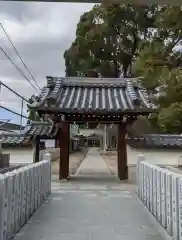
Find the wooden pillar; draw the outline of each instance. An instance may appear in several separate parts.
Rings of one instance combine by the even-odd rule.
[[[59,179],[67,179],[69,175],[69,152],[70,134],[70,128],[69,123],[65,122],[62,122],[62,128],[60,130],[59,139],[60,153],[60,157],[59,174]]]
[[[59,148],[60,144],[59,143],[59,139],[55,139],[55,148]]]
[[[120,123],[122,124],[118,124],[118,135],[117,152],[117,161],[118,177],[120,180],[124,180],[128,178],[128,174],[127,159],[127,151],[126,138],[125,140],[126,134],[126,124]]]
[[[40,137],[38,136],[36,136],[35,141],[35,147],[34,158],[34,162],[39,162],[40,158]]]
[[[60,146],[59,140],[60,136],[60,133],[61,129],[59,128],[58,132],[55,139],[55,148],[59,148]]]

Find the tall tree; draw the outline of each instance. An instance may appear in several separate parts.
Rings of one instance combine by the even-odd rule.
[[[138,75],[143,76],[143,84],[147,87],[154,91],[158,90],[159,91],[156,103],[159,107],[159,114],[151,114],[151,120],[152,124],[157,125],[162,132],[173,133],[182,133],[182,126],[181,124],[182,120],[181,116],[182,110],[182,77],[181,64],[182,54],[180,48],[182,41],[182,10],[181,6],[165,6],[160,8],[156,16],[156,23],[155,21],[156,28],[153,34],[153,38],[142,46],[141,45],[140,53],[133,67],[135,74]]]
[[[177,134],[182,133],[182,70],[178,68],[177,69],[173,69],[168,75],[164,81],[164,83],[162,86],[163,94],[159,97],[158,101],[160,105],[160,109],[157,120],[161,131],[171,133],[175,133]]]
[[[122,71],[125,76],[131,67],[132,61],[136,58],[141,41],[144,40],[150,39],[152,30],[154,26],[155,15],[158,8],[155,6],[138,6],[119,4],[107,4],[105,1],[104,3],[97,5],[90,11],[82,15],[77,26],[76,38],[69,49],[64,53],[66,68],[66,75],[69,76],[81,75],[86,76],[96,76],[100,75],[104,77],[118,77]]]
[[[156,14],[155,23],[155,27],[150,40],[141,45],[140,49],[140,53],[136,60],[136,61],[133,67],[134,71],[136,75],[144,76],[144,84],[148,87],[154,88],[161,85],[161,78],[165,77],[166,69],[170,71],[175,68],[179,67],[182,63],[181,58],[182,54],[178,47],[182,44],[182,10],[180,6],[165,6],[159,8]]]

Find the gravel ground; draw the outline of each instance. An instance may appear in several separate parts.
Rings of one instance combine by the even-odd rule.
[[[80,165],[85,158],[85,157],[87,153],[88,152],[84,149],[78,152],[70,153],[69,158],[70,160],[69,165],[69,169],[70,175],[74,175]],[[58,180],[59,168],[59,159],[56,159],[58,160],[52,162],[52,176],[53,180]]]

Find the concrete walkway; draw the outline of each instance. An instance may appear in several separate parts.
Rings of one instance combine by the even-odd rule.
[[[128,190],[129,185],[120,182],[115,178],[110,176],[108,169],[96,150],[91,150],[77,172],[77,176],[69,182],[52,183],[52,194],[44,205],[38,209],[38,210],[24,227],[17,235],[14,240],[59,240],[57,239],[66,240],[123,240],[161,240],[163,239],[155,228],[150,222],[146,213],[142,205],[138,202],[133,190]],[[90,174],[86,179],[83,177],[85,174]],[[92,171],[94,175],[94,179],[91,175]]]
[[[94,176],[110,177],[111,175],[111,174],[106,164],[100,155],[96,148],[90,148],[86,157],[78,169],[76,173],[76,176],[84,175],[87,176]]]

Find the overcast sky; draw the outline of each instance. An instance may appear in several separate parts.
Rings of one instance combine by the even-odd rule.
[[[76,26],[79,21],[80,15],[89,10],[93,7],[93,4],[82,3],[84,4],[76,3],[34,3],[30,2],[26,3],[22,2],[4,2],[0,1],[0,21],[3,25],[10,36],[15,46],[38,83],[42,86],[46,84],[46,76],[65,76],[65,65],[63,56],[64,52],[71,44],[75,37]],[[34,92],[34,90],[7,59],[4,54],[0,51],[0,80],[15,90],[23,96],[27,98],[31,96]],[[21,101],[14,95],[2,88],[0,95],[0,103],[3,105],[20,112]],[[23,67],[16,54],[11,46],[1,28],[0,31],[0,45],[13,59],[22,70]],[[0,111],[0,118],[10,118],[9,114],[6,115]],[[26,76],[29,77],[29,75],[25,71]],[[17,119],[14,115],[13,119]]]

